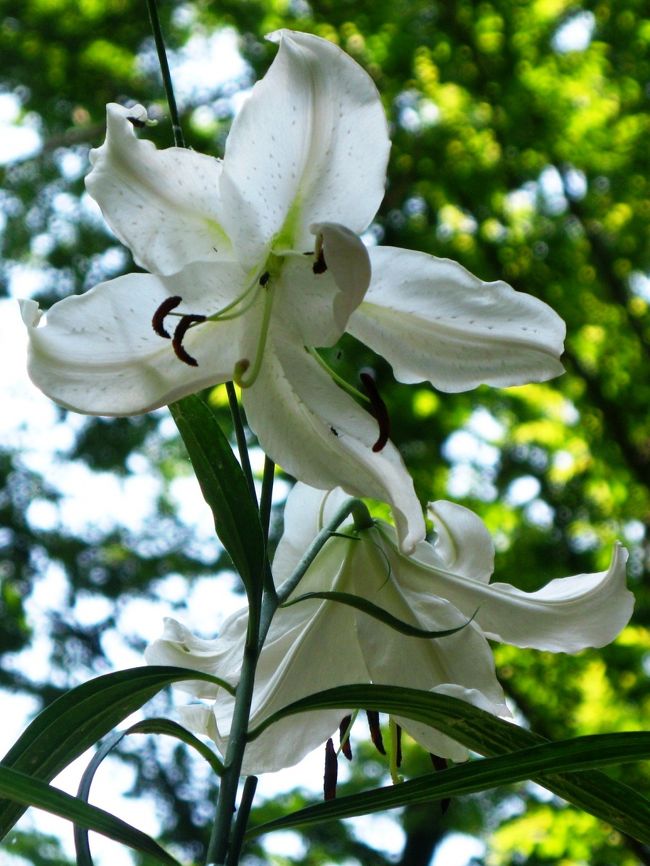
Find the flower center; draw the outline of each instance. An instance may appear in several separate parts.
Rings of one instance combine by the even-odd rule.
[[[253,307],[262,292],[263,298],[263,307],[261,323],[253,362],[248,358],[241,358],[235,365],[233,372],[233,381],[242,388],[252,387],[257,377],[262,363],[271,317],[274,296],[273,283],[280,272],[284,258],[271,253],[268,258],[263,269],[257,272],[254,278],[236,298],[212,314],[181,312],[177,310],[182,302],[182,296],[173,296],[164,300],[156,310],[152,318],[152,328],[157,335],[166,339],[171,339],[173,349],[179,360],[191,366],[198,366],[198,362],[185,348],[183,341],[188,331],[195,326],[210,322],[223,322],[241,317]],[[171,336],[166,327],[166,319],[171,316],[180,319]]]

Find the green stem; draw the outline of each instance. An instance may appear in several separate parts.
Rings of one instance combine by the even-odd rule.
[[[258,647],[251,644],[249,635],[243,657],[240,680],[237,687],[233,714],[217,803],[216,814],[208,850],[207,863],[223,866],[228,855],[231,827],[246,742],[253,692],[255,671],[258,655]]]
[[[236,866],[238,854],[234,846],[241,828],[237,826],[244,819],[238,818],[231,838],[232,818],[247,738],[247,734],[253,695],[256,664],[274,614],[279,604],[289,596],[326,542],[346,518],[352,515],[357,529],[368,528],[374,524],[364,503],[357,499],[349,499],[337,512],[334,517],[318,535],[291,576],[281,587],[277,595],[265,592],[263,598],[258,635],[248,632],[243,658],[240,681],[237,686],[234,707],[220,787],[215,820],[208,850],[207,864]]]
[[[227,394],[241,463],[249,488],[250,495],[254,503],[257,504],[257,498],[254,481],[248,451],[248,447],[246,439],[241,411],[234,384],[229,381],[226,384]]]
[[[237,866],[252,805],[253,800],[257,785],[258,779],[254,776],[248,776],[245,781],[235,824],[233,828],[230,846],[227,857],[227,866]]]
[[[180,123],[180,119],[175,98],[167,56],[156,0],[147,0],[147,5],[161,71],[165,93],[169,109],[174,141],[176,147],[186,147]]]
[[[287,600],[302,578],[324,545],[348,516],[352,515],[357,530],[371,528],[374,524],[364,503],[358,499],[349,499],[341,507],[330,522],[321,530],[303,556],[292,574],[280,587],[277,592],[278,603],[282,604]]]

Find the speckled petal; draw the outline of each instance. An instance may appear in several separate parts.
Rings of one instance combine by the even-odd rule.
[[[312,357],[296,342],[295,338],[278,327],[269,342],[260,374],[255,384],[242,394],[248,420],[265,452],[286,471],[314,487],[331,488],[339,486],[352,495],[373,497],[389,503],[392,507],[402,545],[409,553],[425,533],[420,504],[414,492],[413,483],[398,451],[390,441],[378,452],[372,450],[379,433],[376,420],[333,382]]]
[[[324,255],[324,264],[313,256],[294,255],[286,257],[279,275],[272,288],[276,293],[274,314],[293,329],[302,344],[313,347],[327,347],[335,344],[345,331],[350,316],[362,301],[370,280],[370,264],[367,250],[359,237],[342,226],[331,224],[319,224],[313,227],[318,237],[318,247]]]
[[[241,256],[255,262],[269,244],[304,251],[313,250],[314,241],[308,226],[315,222],[341,223],[357,234],[363,232],[374,216],[384,194],[385,173],[390,145],[384,111],[376,87],[365,71],[336,45],[309,34],[282,30],[267,37],[280,45],[278,54],[264,78],[254,86],[252,94],[235,119],[226,145],[222,191],[227,208],[225,226]]]
[[[516,291],[501,281],[483,282],[455,262],[412,251],[388,247],[371,248],[372,280],[364,301],[351,317],[347,330],[385,358],[392,366],[397,380],[410,383],[428,380],[438,389],[449,392],[465,391],[481,384],[504,386],[547,380],[564,372],[559,358],[563,349],[565,324],[550,307],[532,296]]]
[[[214,299],[210,290],[222,280],[228,285],[241,276],[239,266],[221,263],[210,266],[213,278],[205,283],[209,295],[201,299],[195,287],[201,282],[191,268],[171,278],[161,278],[147,274],[130,274],[99,285],[84,294],[66,298],[56,304],[43,317],[35,301],[23,301],[21,307],[30,340],[28,370],[32,381],[47,395],[64,407],[87,414],[120,416],[143,413],[206,387],[232,378],[234,366],[240,355],[242,319],[217,323],[205,323],[189,330],[183,341],[184,348],[199,366],[190,366],[179,359],[173,351],[171,341],[155,334],[151,318],[163,302],[173,296],[190,295],[199,312],[210,311]],[[171,317],[167,321],[171,331],[178,320]],[[184,304],[178,310],[196,312]]]
[[[144,110],[141,105],[129,108],[110,103],[107,107],[107,132],[104,144],[90,153],[92,170],[85,180],[88,192],[98,203],[108,224],[120,240],[130,248],[136,262],[142,267],[156,274],[167,275],[177,272],[190,263],[233,258],[230,242],[221,225],[219,183],[222,165],[218,160],[187,149],[171,148],[158,151],[150,141],[137,138],[130,116],[141,121]]]

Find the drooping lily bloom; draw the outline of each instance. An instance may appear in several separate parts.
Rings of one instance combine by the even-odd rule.
[[[472,511],[447,501],[432,503],[429,512],[436,529],[435,543],[421,542],[409,557],[400,551],[394,528],[378,520],[372,528],[357,530],[350,527],[328,540],[289,600],[311,592],[345,592],[371,602],[398,619],[428,632],[464,627],[450,636],[433,639],[405,635],[361,610],[334,600],[307,599],[277,610],[260,657],[252,708],[251,728],[294,700],[334,686],[368,682],[429,690],[458,697],[498,715],[508,715],[487,638],[523,647],[574,653],[586,647],[600,647],[613,640],[630,619],[634,599],[625,586],[627,552],[617,545],[607,571],[555,579],[536,592],[524,592],[507,583],[489,583],[493,571],[494,547],[485,525]],[[245,609],[229,617],[216,641],[199,640],[177,621],[167,619],[163,636],[147,649],[149,663],[177,665],[210,672],[237,684],[247,621]],[[298,714],[275,723],[247,746],[243,772],[258,773],[290,766],[333,734],[344,714],[341,710]],[[285,511],[285,530],[272,566],[278,584],[288,577],[321,527],[342,499],[341,490],[328,495],[298,483],[290,495]],[[227,742],[233,705],[231,696],[206,684],[189,684],[185,690],[206,701],[180,710],[187,727],[211,736],[223,751]],[[465,748],[429,727],[397,716],[396,721],[430,752],[456,761],[466,758]]]
[[[367,73],[333,43],[307,34],[279,30],[268,38],[280,44],[276,58],[233,122],[223,161],[176,147],[161,151],[135,134],[146,118],[145,108],[108,105],[106,142],[91,154],[92,170],[85,183],[112,229],[147,274],[135,273],[100,284],[83,295],[63,299],[44,316],[32,300],[21,305],[31,341],[29,371],[34,383],[61,405],[84,413],[120,416],[144,412],[211,385],[234,379],[242,388],[246,416],[264,451],[297,478],[322,489],[342,485],[349,493],[390,502],[404,549],[409,549],[425,535],[421,512],[398,451],[377,428],[377,421],[338,386],[313,349],[332,346],[346,329],[388,359],[400,381],[430,381],[441,390],[460,391],[484,383],[502,386],[547,379],[560,373],[564,324],[547,305],[500,282],[483,283],[456,263],[415,252],[386,248],[367,250],[358,236],[368,228],[383,197],[389,146],[386,120],[377,90]]]

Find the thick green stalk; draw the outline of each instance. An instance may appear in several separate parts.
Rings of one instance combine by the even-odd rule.
[[[237,866],[246,829],[258,780],[256,776],[248,776],[245,781],[235,824],[233,829],[230,848],[227,857],[227,866]]]
[[[255,672],[258,656],[258,645],[251,645],[251,637],[249,634],[243,657],[240,680],[236,690],[235,703],[217,803],[215,820],[208,849],[207,862],[210,866],[224,866],[228,853],[232,823],[246,742],[249,717],[253,693]]]
[[[268,540],[269,531],[275,468],[275,463],[267,456],[265,460],[260,501],[260,518],[264,535]]]
[[[230,855],[230,845],[234,845],[241,828],[235,827],[231,838],[232,819],[247,738],[247,733],[253,694],[256,664],[274,614],[281,600],[286,600],[326,542],[348,516],[352,515],[357,529],[369,528],[373,523],[365,505],[360,500],[350,499],[339,510],[334,517],[318,535],[292,575],[282,586],[277,597],[264,593],[259,631],[256,642],[254,634],[248,634],[242,665],[241,677],[236,692],[235,704],[222,776],[215,821],[208,851],[207,863],[211,866],[236,866],[236,862]]]

